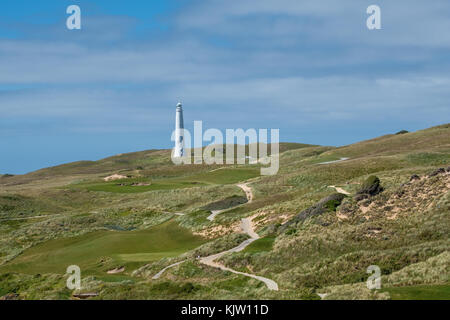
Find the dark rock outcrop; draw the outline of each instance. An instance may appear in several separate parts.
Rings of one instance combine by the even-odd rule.
[[[222,210],[234,207],[245,203],[249,201],[248,200],[247,197],[243,196],[238,196],[234,195],[225,199],[210,203],[200,209],[209,211],[214,210]]]
[[[371,196],[377,195],[378,194],[383,191],[383,188],[380,183],[380,179],[376,176],[373,175],[368,177],[362,185],[361,189],[357,192],[355,196],[355,200],[358,201],[369,198]]]
[[[331,195],[321,199],[318,203],[304,210],[287,222],[280,227],[279,231],[283,232],[289,228],[289,227],[294,225],[298,223],[298,222],[302,222],[309,218],[314,216],[318,216],[328,212],[336,211],[336,209],[342,202],[346,195],[339,193],[335,193]]]
[[[429,177],[438,176],[436,175],[444,173],[447,171],[443,168],[438,168],[440,169],[437,169],[431,172],[428,176]]]

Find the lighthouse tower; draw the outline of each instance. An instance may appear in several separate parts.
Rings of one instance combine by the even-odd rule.
[[[184,155],[184,129],[183,114],[182,105],[180,101],[176,106],[176,110],[175,131],[175,147],[173,157],[178,158],[183,157]]]

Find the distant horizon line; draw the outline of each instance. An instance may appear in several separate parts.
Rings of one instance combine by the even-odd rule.
[[[95,162],[110,158],[119,156],[127,154],[143,152],[148,151],[154,151],[171,150],[174,148],[164,148],[152,147],[148,149],[143,149],[134,151],[119,153],[112,155],[92,160],[77,160],[64,162],[57,164],[43,167],[23,173],[16,173],[6,172],[4,173],[0,172],[0,177],[6,175],[11,175],[16,176],[29,174],[41,170],[57,167],[68,164],[80,162]],[[314,146],[331,147],[338,148],[361,142],[366,141],[385,136],[390,135],[394,135],[404,130],[400,130],[395,133],[388,133],[370,138],[369,139],[359,140],[349,144],[339,145],[331,145],[313,144],[301,142],[294,142],[284,141],[280,142],[280,144],[285,144],[290,143],[307,145]],[[425,128],[414,130],[416,131],[408,131],[408,133],[417,132],[417,131],[426,130],[447,125],[450,125],[448,122],[444,122],[444,123]],[[194,148],[188,150],[193,150]],[[226,145],[225,143],[222,145]]]

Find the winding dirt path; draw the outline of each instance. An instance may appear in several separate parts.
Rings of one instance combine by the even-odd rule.
[[[340,160],[336,160],[324,162],[318,163],[319,165],[330,164],[336,163],[344,161],[349,160],[349,158],[345,158],[345,157],[343,158],[338,159]]]
[[[248,183],[243,183],[245,184],[238,184],[237,186],[242,189],[245,193],[248,200],[248,203],[250,203],[252,202],[254,197],[253,194],[252,190],[249,186]]]
[[[179,262],[178,262],[170,265],[164,268],[152,277],[152,279],[156,279],[160,278],[163,273],[168,269],[181,264],[187,261],[188,260],[184,260]]]
[[[249,277],[256,279],[265,283],[268,289],[277,291],[279,290],[278,285],[275,281],[264,277],[238,271],[231,269],[216,261],[218,259],[224,256],[226,253],[239,252],[243,250],[254,241],[260,238],[258,234],[254,231],[254,227],[252,221],[254,217],[248,217],[241,220],[241,227],[242,231],[249,235],[250,239],[245,240],[237,246],[231,249],[208,256],[199,258],[199,262],[208,266],[221,269],[222,270]],[[253,199],[253,192],[246,182],[245,184],[236,185],[245,191],[249,204]],[[156,274],[154,275],[152,279],[157,279],[168,269],[183,263],[188,260],[184,260],[170,265],[164,268]],[[213,213],[208,218],[208,220],[213,220],[216,215],[232,208],[228,209],[210,211]]]
[[[239,252],[243,250],[250,244],[256,240],[259,239],[259,235],[254,231],[252,221],[252,217],[241,219],[241,226],[242,230],[250,236],[250,239],[247,239],[237,246],[231,249],[218,253],[205,257],[200,258],[200,263],[216,268],[238,274],[253,278],[258,280],[264,282],[269,290],[273,290],[278,291],[278,284],[274,281],[270,279],[264,277],[242,272],[231,269],[216,261],[218,259],[224,256],[225,254],[235,252]]]
[[[218,210],[211,210],[211,214],[206,218],[210,221],[213,221],[215,217],[219,214],[223,212],[232,209],[230,208],[226,209]]]
[[[168,214],[172,214],[178,216],[184,216],[185,214],[186,213],[178,212],[164,212],[162,213]]]

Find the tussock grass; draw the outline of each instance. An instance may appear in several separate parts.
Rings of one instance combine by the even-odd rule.
[[[425,297],[417,294],[417,288],[424,288],[425,296],[444,296],[448,264],[450,195],[441,175],[418,182],[413,189],[407,183],[412,174],[424,175],[438,168],[450,166],[450,128],[449,124],[429,129],[397,135],[389,135],[338,148],[297,144],[280,144],[280,170],[276,176],[259,177],[259,165],[172,165],[169,150],[152,150],[114,156],[97,161],[83,161],[40,170],[26,175],[0,177],[0,219],[27,218],[23,220],[5,220],[0,222],[0,295],[12,292],[18,292],[21,298],[68,299],[71,293],[67,291],[63,274],[68,263],[81,264],[87,275],[83,279],[83,289],[99,292],[99,299],[319,299],[317,293],[329,293],[329,299],[375,299]],[[191,235],[195,230],[236,225],[241,218],[257,214],[257,230],[263,238],[254,242],[242,252],[223,256],[222,262],[234,269],[266,276],[277,281],[282,290],[276,293],[268,291],[261,282],[200,265],[195,258],[229,249],[243,241],[247,236],[234,233],[208,240]],[[291,226],[289,232],[275,233],[279,226],[334,192],[330,185],[341,187],[352,195],[320,215],[310,217]],[[233,184],[251,179],[254,200],[217,216],[214,222],[206,220],[209,210],[218,209],[245,195]],[[352,197],[372,174],[379,178],[384,191],[367,199],[364,205],[372,207],[368,212],[362,213],[363,202]],[[367,265],[378,264],[382,271],[385,291],[369,291],[365,286]],[[184,259],[188,261],[167,271],[159,281],[153,281],[148,278],[166,266]],[[130,176],[123,181],[104,182],[102,178],[115,173]],[[127,272],[117,275],[106,275],[106,270],[125,264]],[[323,164],[343,157],[351,159],[342,162]],[[408,196],[399,201],[394,196],[403,192]],[[173,216],[174,212],[185,212],[185,216]],[[149,185],[131,186],[138,181]]]

